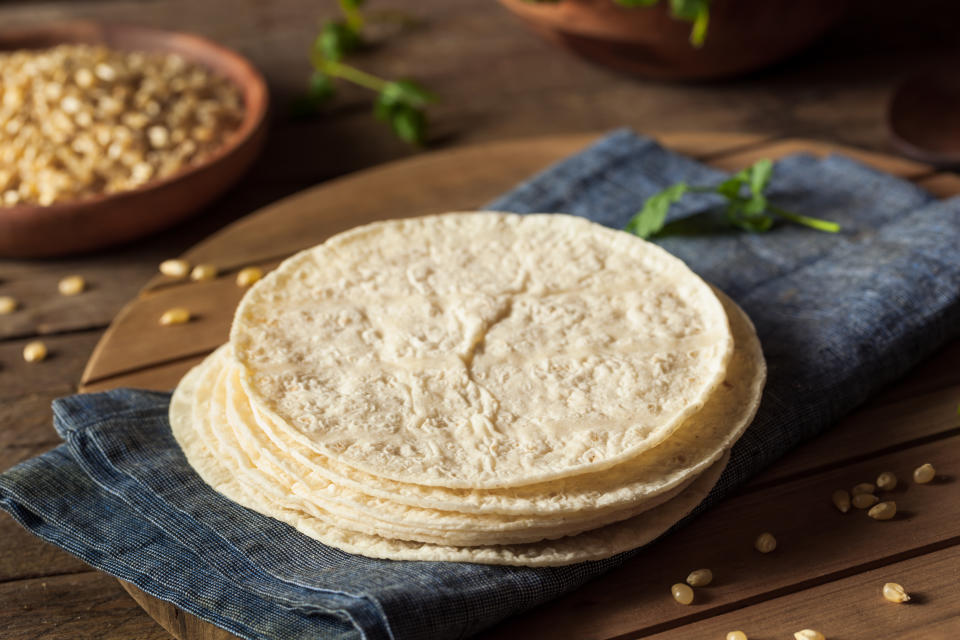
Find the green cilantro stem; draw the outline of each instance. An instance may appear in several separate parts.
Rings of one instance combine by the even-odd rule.
[[[337,77],[375,92],[380,93],[388,86],[389,82],[357,68],[338,61],[331,60],[316,56],[313,62],[316,69],[330,76]]]
[[[768,203],[768,209],[780,217],[791,222],[829,233],[838,233],[841,229],[840,225],[835,222],[794,213]]]
[[[365,27],[365,19],[362,12],[359,9],[359,4],[354,0],[338,0],[341,11],[349,27],[355,32],[359,33]]]

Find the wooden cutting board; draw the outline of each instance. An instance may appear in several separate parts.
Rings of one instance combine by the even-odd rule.
[[[612,639],[662,633],[671,638],[720,637],[738,625],[755,637],[749,626],[783,638],[819,619],[821,629],[830,638],[874,628],[890,635],[899,624],[909,631],[928,618],[945,619],[945,609],[919,606],[898,610],[876,597],[875,572],[895,564],[900,576],[929,573],[918,560],[946,566],[930,580],[942,582],[956,621],[960,616],[960,598],[949,577],[960,569],[955,532],[960,530],[960,484],[952,483],[928,492],[911,491],[912,509],[938,508],[939,519],[912,533],[908,517],[886,523],[885,537],[870,533],[874,521],[848,513],[839,539],[851,546],[842,553],[834,551],[824,527],[809,527],[804,513],[835,519],[828,502],[831,489],[874,478],[878,469],[893,468],[904,480],[916,464],[944,456],[943,467],[950,466],[943,441],[960,444],[952,415],[960,387],[959,347],[955,344],[884,398],[882,406],[863,410],[812,444],[797,450],[755,481],[743,492],[618,570],[564,598],[497,627],[486,638]],[[579,134],[478,145],[431,153],[353,174],[294,195],[240,220],[192,248],[182,258],[217,265],[221,275],[215,280],[197,283],[155,278],[120,312],[99,342],[82,377],[82,391],[96,391],[122,386],[170,390],[190,367],[227,339],[232,313],[243,292],[234,282],[236,270],[252,264],[269,270],[284,258],[347,228],[380,219],[476,208],[537,171],[588,145],[597,134]],[[664,145],[722,169],[737,170],[763,157],[777,158],[795,152],[847,154],[887,172],[913,180],[941,196],[960,194],[960,178],[914,162],[810,140],[773,138],[749,134],[673,133],[656,136]],[[233,636],[127,584],[121,583],[149,614],[180,640],[224,640]],[[718,577],[715,586],[699,591],[696,605],[683,607],[669,599],[669,585],[682,580],[695,564],[710,566]],[[773,562],[761,563],[751,556],[752,538],[763,529],[777,530],[782,549],[793,537],[806,542],[777,551]],[[176,306],[190,309],[195,319],[182,326],[160,327],[157,320],[164,310]],[[784,619],[807,608],[809,622],[793,629]],[[713,540],[741,537],[737,552],[714,544]],[[727,612],[747,606],[739,625],[727,621]],[[870,611],[870,621],[862,621],[864,608]],[[831,597],[815,592],[827,588]]]

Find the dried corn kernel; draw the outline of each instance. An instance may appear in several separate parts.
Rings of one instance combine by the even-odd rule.
[[[263,274],[261,269],[257,267],[247,267],[238,272],[236,280],[237,285],[241,287],[246,287],[252,285],[262,278]]]
[[[58,289],[61,295],[68,296],[72,296],[77,295],[85,290],[86,286],[85,280],[82,276],[76,275],[72,275],[61,279],[58,283]]]
[[[175,278],[184,278],[190,273],[190,264],[186,260],[178,259],[170,259],[162,261],[159,267],[159,271],[164,275]]]
[[[748,640],[748,636],[744,632],[739,630],[738,630],[728,632],[725,636],[726,640]]]
[[[862,494],[871,494],[875,493],[876,487],[871,483],[859,483],[853,487],[851,491],[851,495],[854,496]]]
[[[879,500],[876,496],[872,494],[863,493],[853,496],[852,503],[855,508],[864,509],[874,506]]]
[[[777,540],[770,532],[764,532],[757,537],[754,544],[756,550],[762,553],[769,553],[776,549],[777,545]]]
[[[672,595],[676,602],[681,604],[688,605],[692,603],[694,599],[694,593],[692,588],[686,584],[678,583],[671,586],[671,591]]]
[[[191,317],[189,310],[188,309],[180,307],[169,309],[163,313],[159,321],[161,325],[168,326],[168,325],[183,324],[189,321]]]
[[[883,597],[890,602],[901,603],[909,601],[911,598],[900,584],[889,582],[883,585],[882,590]]]
[[[804,629],[794,633],[795,640],[826,640],[824,635],[816,630],[808,629]]]
[[[12,297],[8,296],[0,296],[0,315],[6,315],[11,313],[17,309],[18,303],[16,299]]]
[[[208,264],[197,264],[192,270],[190,274],[190,278],[195,281],[204,281],[213,279],[217,276],[218,270],[214,265]]]
[[[23,357],[26,362],[38,362],[44,360],[48,354],[47,348],[44,342],[40,341],[33,341],[27,344],[26,344],[23,350]]]
[[[842,513],[846,513],[850,510],[851,504],[851,496],[846,490],[838,489],[831,494],[831,499],[836,508]]]
[[[935,478],[936,472],[933,466],[929,463],[925,463],[913,471],[913,478],[916,483],[925,484],[930,482]]]
[[[897,476],[892,472],[883,472],[877,477],[876,484],[878,488],[884,491],[891,491],[895,489],[898,483]]]
[[[713,575],[711,569],[698,569],[691,572],[686,579],[686,583],[692,587],[704,587],[709,585],[713,579]]]
[[[893,518],[897,512],[896,503],[892,501],[885,501],[877,504],[868,510],[868,516],[877,520],[888,520]]]

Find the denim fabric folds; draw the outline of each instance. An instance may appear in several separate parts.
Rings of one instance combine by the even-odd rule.
[[[605,561],[548,569],[493,567],[460,563],[392,562],[353,556],[311,540],[288,526],[238,506],[208,488],[189,467],[171,435],[166,415],[170,394],[124,389],[61,399],[54,403],[55,425],[65,444],[0,474],[0,505],[27,529],[88,562],[241,637],[253,639],[458,639],[570,590],[622,562],[631,552]],[[786,224],[762,235],[730,231],[662,238],[659,243],[737,301],[755,322],[768,362],[769,380],[757,418],[737,445],[722,479],[698,511],[721,498],[797,444],[816,435],[960,331],[960,199],[938,201],[920,188],[842,157],[815,158],[799,155],[778,161],[770,198],[782,207],[841,222],[844,231],[836,236]],[[620,229],[648,195],[680,180],[709,185],[722,179],[723,174],[627,131],[619,131],[542,173],[490,204],[488,208],[520,212],[563,211]],[[708,212],[718,203],[709,196],[695,195],[672,211],[674,220]]]

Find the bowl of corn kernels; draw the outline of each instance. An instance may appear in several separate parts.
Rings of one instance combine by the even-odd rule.
[[[196,35],[135,26],[75,22],[0,34],[0,257],[45,257],[88,251],[129,241],[171,225],[202,209],[237,181],[250,166],[263,145],[269,97],[262,75],[241,55]]]

